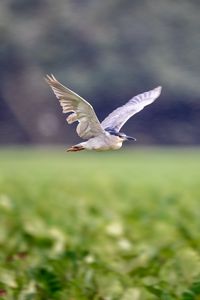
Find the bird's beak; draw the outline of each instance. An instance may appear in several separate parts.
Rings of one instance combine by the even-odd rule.
[[[126,136],[126,140],[131,140],[136,141],[136,138],[128,136]]]

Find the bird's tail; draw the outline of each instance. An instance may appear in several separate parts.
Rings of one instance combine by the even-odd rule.
[[[71,146],[71,147],[67,149],[67,152],[75,152],[85,150],[84,146],[80,144],[76,144],[78,145]]]

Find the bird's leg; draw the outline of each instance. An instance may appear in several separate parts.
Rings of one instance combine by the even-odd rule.
[[[81,145],[75,145],[67,149],[67,152],[75,152],[80,151],[86,149]]]

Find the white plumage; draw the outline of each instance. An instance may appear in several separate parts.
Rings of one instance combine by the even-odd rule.
[[[47,75],[46,80],[52,89],[59,101],[64,113],[70,113],[66,119],[69,124],[78,121],[79,123],[76,129],[78,135],[82,138],[88,140],[71,147],[66,151],[78,151],[86,149],[89,150],[112,150],[119,149],[122,145],[123,141],[131,139],[136,140],[123,133],[119,132],[122,126],[126,123],[128,119],[148,105],[155,101],[159,96],[161,92],[161,88],[160,86],[154,89],[136,96],[131,99],[124,105],[116,109],[105,118],[102,123],[100,123],[92,106],[84,99],[63,85],[52,75],[51,76]]]

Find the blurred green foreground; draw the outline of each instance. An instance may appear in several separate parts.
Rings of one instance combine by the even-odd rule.
[[[38,300],[43,299],[84,300],[90,299],[99,300],[123,300],[180,299],[185,300],[200,299],[200,151],[193,149],[148,149],[127,150],[123,149],[117,152],[97,153],[65,153],[64,149],[50,150],[5,149],[0,151],[0,299]]]

